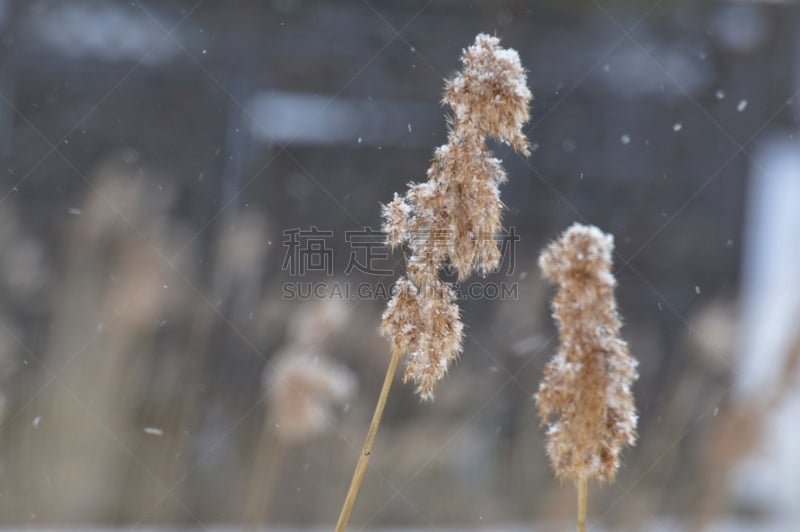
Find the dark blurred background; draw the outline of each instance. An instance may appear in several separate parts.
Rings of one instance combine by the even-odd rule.
[[[497,527],[572,523],[575,491],[552,478],[532,397],[557,342],[547,306],[552,291],[541,279],[535,261],[542,246],[575,220],[595,224],[616,236],[618,293],[626,337],[641,366],[635,393],[641,416],[639,444],[626,452],[617,483],[589,488],[591,526],[612,529],[765,529],[798,520],[798,397],[791,379],[800,351],[796,325],[800,296],[793,273],[800,255],[800,167],[795,94],[800,88],[800,7],[793,2],[571,0],[561,2],[364,0],[164,1],[0,1],[0,152],[3,174],[0,192],[0,521],[12,527],[76,524],[193,526],[243,522],[332,527],[347,489],[390,353],[378,330],[384,297],[287,297],[286,282],[387,287],[402,270],[401,256],[381,261],[387,276],[348,268],[354,249],[349,232],[380,227],[380,204],[424,176],[434,148],[446,141],[446,110],[439,105],[444,80],[457,71],[459,55],[479,31],[496,35],[520,53],[535,99],[526,132],[534,149],[528,160],[495,145],[510,178],[502,190],[505,225],[519,235],[509,269],[472,282],[514,285],[514,297],[463,300],[467,334],[463,358],[439,386],[435,403],[421,405],[410,386],[394,385],[352,526]],[[330,268],[290,272],[292,230],[308,231],[321,230]],[[305,392],[298,398],[279,384],[288,380]]]

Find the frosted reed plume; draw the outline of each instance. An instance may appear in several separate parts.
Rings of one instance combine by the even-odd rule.
[[[455,78],[446,83],[443,101],[452,111],[448,143],[436,149],[425,183],[411,183],[405,195],[398,195],[383,209],[384,229],[389,247],[402,246],[406,254],[407,275],[399,279],[382,320],[382,333],[391,340],[392,348],[408,355],[404,381],[413,380],[422,399],[432,400],[436,382],[443,377],[462,351],[463,325],[451,285],[439,278],[439,270],[447,264],[457,271],[459,280],[465,279],[473,272],[484,273],[498,267],[500,254],[496,238],[501,228],[502,205],[498,186],[507,179],[501,164],[486,146],[486,138],[492,138],[509,145],[524,155],[530,153],[521,128],[528,118],[531,93],[526,84],[526,75],[515,50],[500,48],[498,38],[479,33],[474,44],[465,50],[461,59],[462,69]]]
[[[561,341],[559,351],[546,367],[544,379],[535,398],[543,421],[552,419],[547,432],[547,452],[558,477],[575,481],[585,477],[612,482],[619,466],[622,446],[635,444],[637,415],[630,386],[637,377],[636,369],[637,363],[630,354],[626,342],[620,338],[621,323],[613,291],[616,283],[611,271],[613,236],[601,232],[597,227],[574,224],[542,253],[539,263],[545,277],[558,285],[559,289],[552,306]]]
[[[630,387],[637,377],[636,362],[629,353],[627,344],[620,336],[621,321],[617,311],[614,290],[616,282],[611,272],[613,244],[613,237],[592,226],[574,224],[544,250],[538,262],[545,277],[559,286],[552,304],[553,315],[559,327],[560,349],[546,367],[543,381],[536,396],[537,405],[543,422],[549,422],[546,438],[546,450],[558,478],[574,481],[578,488],[578,531],[585,530],[587,489],[588,480],[613,481],[620,464],[622,446],[635,444],[637,415]]]
[[[501,227],[501,208],[498,185],[507,179],[501,165],[486,146],[486,138],[493,138],[526,155],[529,151],[521,128],[528,118],[531,93],[526,85],[526,75],[515,50],[500,48],[498,38],[479,33],[473,45],[464,50],[461,60],[462,70],[446,84],[443,102],[452,109],[447,144],[436,149],[425,183],[411,183],[405,195],[398,195],[382,210],[387,244],[391,248],[402,247],[406,261],[406,275],[398,280],[382,320],[381,331],[391,342],[392,354],[362,452],[336,526],[337,532],[345,530],[361,484],[399,360],[404,353],[408,355],[404,381],[413,380],[422,400],[432,400],[435,385],[462,352],[463,325],[452,285],[439,277],[439,270],[449,263],[462,281],[474,271],[485,272],[498,267],[501,255],[495,238]]]

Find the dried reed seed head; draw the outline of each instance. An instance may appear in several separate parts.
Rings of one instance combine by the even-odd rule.
[[[438,279],[431,284],[418,288],[406,278],[401,278],[396,285],[393,296],[383,316],[381,328],[382,333],[391,339],[393,349],[399,350],[408,354],[404,377],[404,382],[411,380],[417,384],[416,391],[423,400],[433,400],[435,383],[445,375],[450,365],[459,357],[462,347],[463,325],[453,291],[449,284]]]
[[[387,235],[386,241],[390,248],[408,242],[414,253],[430,261],[430,269],[437,270],[449,258],[461,281],[474,271],[484,272],[498,267],[499,252],[495,238],[501,227],[502,206],[498,185],[507,179],[500,163],[485,146],[484,137],[490,135],[511,139],[507,129],[513,126],[483,129],[481,124],[496,122],[506,115],[519,115],[513,125],[519,138],[524,142],[521,126],[527,118],[530,92],[525,85],[525,75],[516,52],[499,48],[499,39],[479,34],[475,44],[466,50],[462,59],[464,70],[454,81],[448,84],[456,117],[446,145],[437,148],[429,170],[427,182],[411,184],[405,197],[396,195],[393,201],[383,208],[383,228]],[[524,90],[517,90],[518,101],[504,96],[515,83],[521,83]],[[463,114],[474,107],[474,113],[468,116]]]
[[[619,337],[620,321],[613,292],[614,280],[610,272],[613,238],[594,227],[575,224],[545,249],[539,261],[544,275],[558,284],[558,292],[553,301],[553,313],[559,327],[560,343],[558,352],[545,368],[545,375],[535,399],[543,422],[550,422],[547,432],[547,452],[557,476],[575,481],[581,478],[595,478],[610,481],[615,478],[622,446],[635,444],[637,415],[630,387],[636,378],[636,361],[631,357],[626,343]]]
[[[403,244],[408,252],[406,268],[408,276],[399,280],[383,318],[381,327],[383,334],[390,338],[394,349],[408,354],[405,379],[416,381],[418,394],[424,399],[432,399],[435,382],[446,374],[447,368],[460,355],[463,327],[451,285],[440,280],[438,271],[449,261],[461,281],[477,270],[483,273],[499,266],[500,252],[495,238],[501,228],[502,205],[498,185],[507,179],[499,160],[492,156],[485,143],[485,137],[490,136],[510,144],[527,155],[527,144],[521,129],[528,116],[528,105],[531,95],[525,84],[525,75],[516,52],[500,48],[498,39],[480,34],[472,46],[466,49],[462,58],[463,69],[453,81],[447,82],[444,101],[454,110],[447,144],[436,149],[425,183],[412,183],[404,196],[395,195],[393,201],[383,207],[383,229],[386,233],[386,244],[393,248]]]
[[[464,50],[462,58],[462,70],[455,78],[446,84],[444,100],[453,110],[455,123],[467,123],[469,128],[477,132],[482,136],[489,136],[511,145],[516,150],[526,155],[529,153],[526,139],[521,130],[529,115],[529,105],[532,95],[526,84],[526,74],[521,65],[519,56],[515,50],[500,48],[499,39],[485,34],[478,34],[474,44]]]
[[[277,356],[274,364],[265,371],[264,384],[268,394],[270,417],[282,439],[291,442],[304,441],[325,431],[331,423],[333,405],[344,402],[354,394],[356,389],[356,377],[348,368],[302,349],[290,348]]]

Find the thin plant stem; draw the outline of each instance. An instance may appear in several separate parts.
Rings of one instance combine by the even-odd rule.
[[[380,393],[373,416],[359,460],[356,466],[352,480],[343,506],[336,527],[336,532],[344,532],[348,523],[362,481],[366,470],[373,445],[386,403],[402,352],[394,349],[391,358]]]
[[[270,429],[266,414],[256,449],[256,458],[253,468],[244,515],[244,522],[247,529],[254,530],[259,524],[268,522],[280,470],[286,449],[285,445]]]
[[[577,485],[578,491],[578,509],[577,532],[585,532],[586,530],[587,507],[588,485],[588,477],[581,477],[578,481]]]

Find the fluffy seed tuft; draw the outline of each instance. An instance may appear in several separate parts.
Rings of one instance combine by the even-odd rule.
[[[507,180],[500,163],[486,146],[486,138],[491,137],[506,143],[527,156],[529,150],[521,128],[528,118],[531,94],[526,84],[526,76],[516,51],[500,48],[498,38],[479,33],[473,45],[464,50],[461,60],[462,68],[455,78],[446,83],[444,101],[453,111],[447,144],[436,149],[424,183],[411,183],[405,196],[395,195],[393,201],[383,207],[383,228],[389,248],[402,246],[407,253],[406,276],[398,281],[382,321],[381,332],[391,340],[392,348],[408,354],[404,380],[414,380],[420,397],[432,400],[435,383],[445,375],[448,368],[460,355],[462,348],[463,325],[451,286],[439,278],[439,270],[447,264],[457,271],[459,282],[475,271],[482,273],[496,269],[501,258],[496,238],[501,229],[502,204],[498,186]]]
[[[557,477],[577,482],[582,479],[595,478],[604,481],[613,481],[620,464],[622,446],[635,444],[637,415],[630,387],[637,377],[637,362],[629,353],[627,344],[620,336],[621,322],[617,311],[614,293],[615,280],[611,273],[613,237],[592,226],[574,224],[544,250],[539,261],[544,276],[558,285],[558,292],[552,303],[553,314],[559,329],[560,349],[546,367],[544,379],[535,398],[543,423],[549,423],[546,435],[546,449]]]

